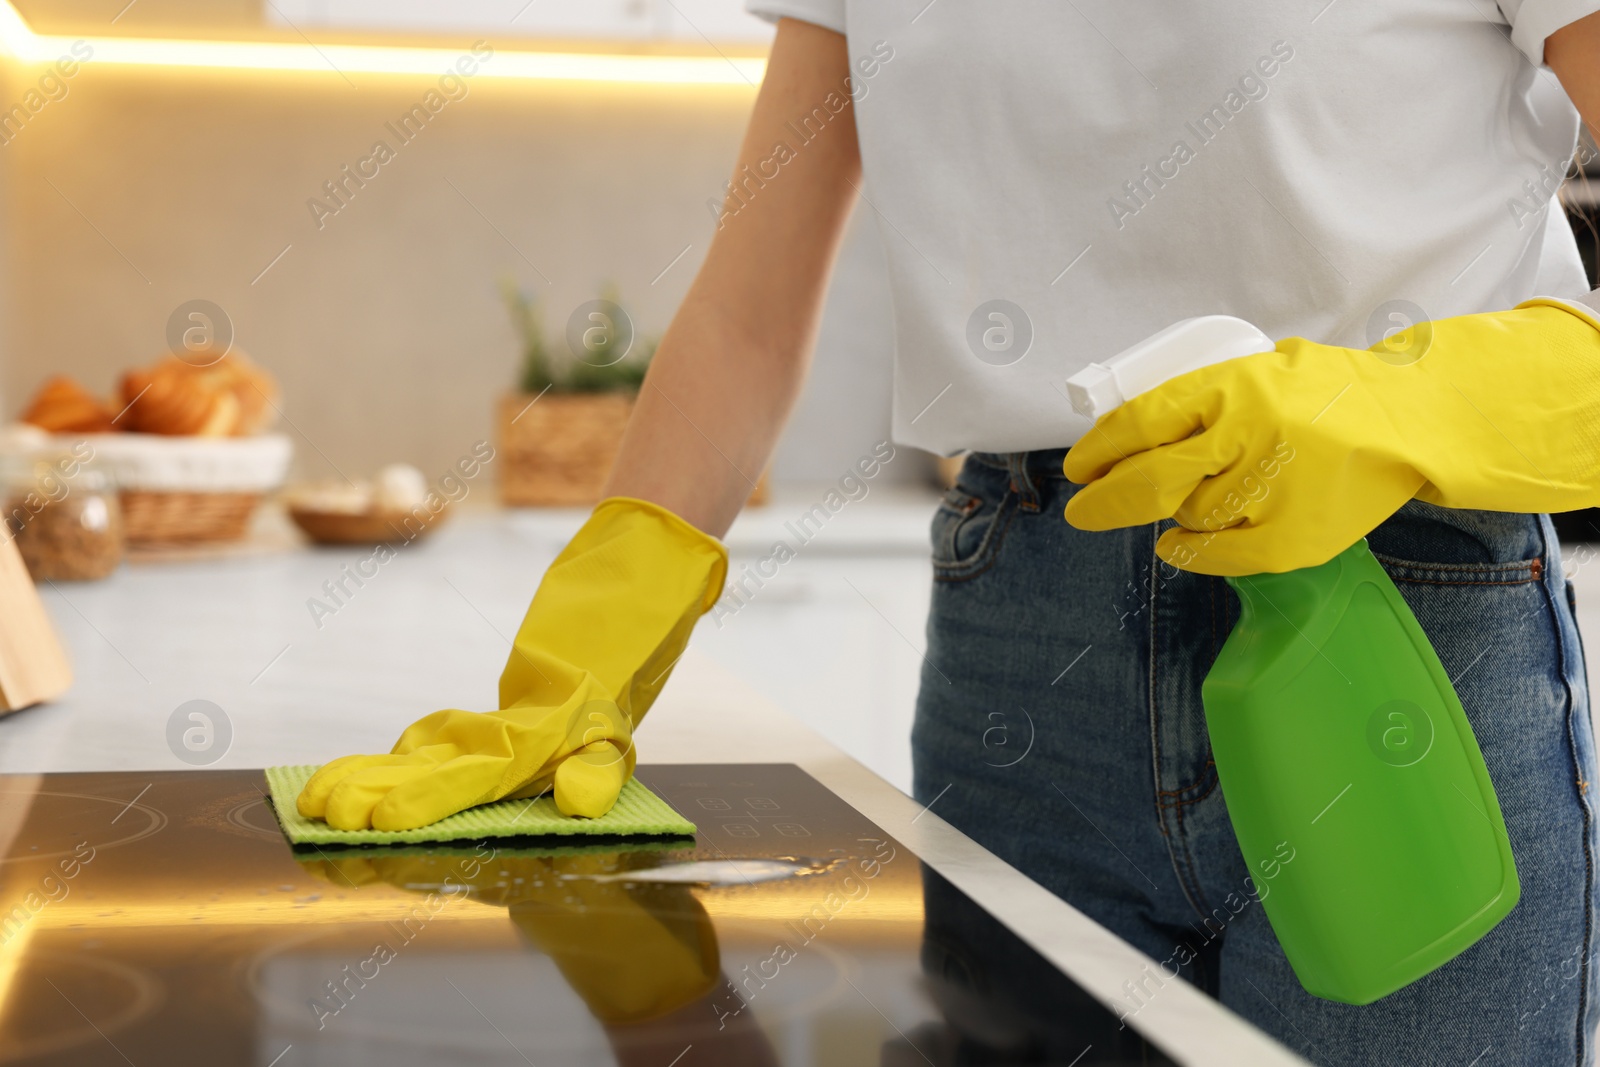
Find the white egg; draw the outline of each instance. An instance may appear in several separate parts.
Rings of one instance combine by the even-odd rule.
[[[375,503],[382,510],[408,510],[426,499],[428,492],[428,483],[422,472],[409,464],[390,464],[379,471],[376,480]]]

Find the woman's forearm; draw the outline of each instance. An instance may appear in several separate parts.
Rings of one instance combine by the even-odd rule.
[[[713,536],[722,536],[756,485],[802,385],[807,353],[774,348],[768,340],[741,335],[734,323],[710,301],[691,298],[680,309],[658,351],[635,408],[604,494],[635,497],[657,502]]]
[[[780,25],[768,70],[734,170],[735,185],[705,261],[654,358],[604,494],[636,497],[660,504],[707,532],[720,537],[732,522],[766,464],[802,386],[831,268],[855,196],[860,163],[848,86],[848,59],[842,35],[787,18]],[[812,115],[819,108],[831,117],[818,135],[798,143],[789,122]]]

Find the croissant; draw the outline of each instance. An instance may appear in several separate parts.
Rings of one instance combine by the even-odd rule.
[[[234,350],[226,359],[207,370],[213,371],[219,381],[225,381],[238,403],[240,414],[236,433],[242,435],[255,433],[265,429],[277,419],[279,392],[275,378],[238,350]]]
[[[115,412],[104,401],[92,394],[75,380],[66,376],[53,376],[43,383],[19,419],[49,432],[68,433],[94,433],[111,431]]]
[[[238,421],[237,402],[230,393],[221,393],[201,387],[181,371],[170,370],[167,363],[153,368],[129,371],[121,379],[121,394],[126,407],[122,422],[125,428],[132,431],[173,435],[227,436],[233,433]],[[186,366],[180,361],[173,360],[178,367]]]
[[[203,367],[173,356],[146,368],[133,370],[124,375],[119,389],[127,411],[121,421],[126,429],[157,434],[219,436],[251,434],[265,427],[276,413],[277,386],[270,375],[236,351]]]

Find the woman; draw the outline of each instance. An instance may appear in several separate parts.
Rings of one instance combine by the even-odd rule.
[[[495,714],[441,711],[409,727],[391,754],[336,760],[306,787],[301,810],[340,826],[414,827],[474,803],[550,788],[569,815],[604,813],[633,765],[632,733],[725,577],[724,534],[770,454],[800,388],[832,261],[852,205],[861,198],[879,222],[893,280],[898,340],[895,437],[939,453],[974,451],[933,523],[936,587],[914,738],[917,797],[999,855],[1313,1060],[1338,1064],[1593,1062],[1595,753],[1571,599],[1546,512],[1600,503],[1600,328],[1569,230],[1551,198],[1575,146],[1579,109],[1600,117],[1600,0],[1470,0],[1152,5],[749,0],[753,11],[782,20],[713,246],[653,364],[602,504],[545,577],[516,641]],[[1321,563],[1364,535],[1389,568],[1453,676],[1498,788],[1523,885],[1520,906],[1482,941],[1430,976],[1366,1008],[1323,1002],[1302,991],[1256,904],[1210,759],[1198,687],[1239,609],[1220,576]],[[1184,317],[1232,313],[1289,342],[1157,389],[1090,429],[1061,395],[1067,376]],[[997,714],[1035,743],[1019,763],[984,748]]]

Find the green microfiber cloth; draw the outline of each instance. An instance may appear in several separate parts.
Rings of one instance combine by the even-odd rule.
[[[697,843],[688,837],[630,836],[611,838],[604,837],[581,844],[547,844],[547,837],[532,845],[495,845],[493,854],[500,859],[535,858],[546,859],[580,855],[620,856],[644,853],[694,851]],[[459,842],[454,844],[427,843],[390,845],[385,847],[361,846],[336,846],[332,855],[313,843],[291,845],[295,854],[304,857],[316,855],[326,859],[351,852],[379,855],[385,858],[401,856],[452,857],[472,858],[482,856],[482,843]]]
[[[613,810],[597,819],[570,818],[559,811],[550,795],[521,799],[508,799],[462,811],[428,826],[405,831],[339,830],[299,814],[295,798],[318,767],[314,765],[270,767],[265,772],[275,813],[288,839],[295,844],[388,844],[477,840],[488,838],[551,835],[694,835],[696,827],[634,778],[624,785]]]

